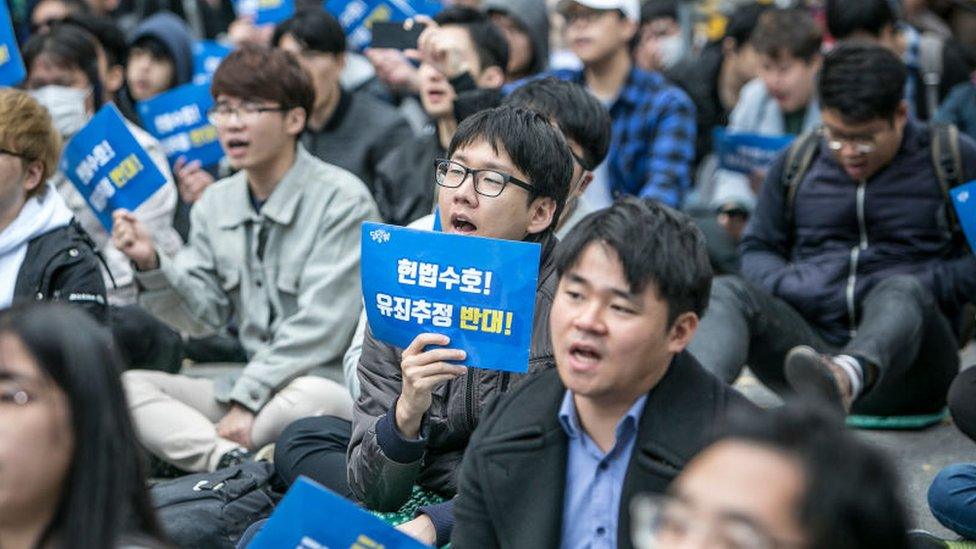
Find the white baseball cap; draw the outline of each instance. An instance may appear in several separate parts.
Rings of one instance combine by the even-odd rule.
[[[557,11],[562,13],[572,4],[578,4],[592,9],[601,10],[620,10],[628,20],[638,23],[640,22],[640,5],[639,0],[561,0],[557,6]]]

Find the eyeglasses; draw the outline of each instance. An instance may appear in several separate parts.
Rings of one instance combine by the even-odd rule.
[[[440,186],[448,188],[456,188],[461,186],[470,173],[473,179],[475,192],[485,197],[497,197],[503,192],[507,184],[511,183],[526,190],[531,194],[535,194],[535,187],[508,174],[488,169],[471,169],[457,162],[439,158],[435,163],[435,181]]]
[[[214,125],[223,125],[230,121],[231,117],[235,116],[241,121],[247,123],[254,122],[260,114],[268,112],[284,112],[290,109],[283,107],[268,107],[250,103],[244,103],[237,107],[231,107],[227,105],[216,105],[210,108],[207,112],[207,117],[210,123]]]
[[[857,155],[865,155],[873,152],[878,148],[873,137],[860,136],[848,138],[844,137],[834,136],[827,127],[822,126],[819,131],[820,135],[824,138],[828,148],[832,151],[839,152],[842,150],[845,143],[850,144]]]
[[[0,155],[7,155],[19,158],[26,159],[27,159],[27,156],[21,153],[19,153],[2,148],[0,148]]]
[[[782,549],[802,546],[802,542],[778,539],[757,525],[740,518],[733,517],[710,520],[697,514],[689,505],[674,497],[663,495],[638,495],[631,501],[632,531],[632,541],[637,549],[666,549],[670,547],[682,546],[692,540],[707,540],[711,542],[708,546],[729,549]]]

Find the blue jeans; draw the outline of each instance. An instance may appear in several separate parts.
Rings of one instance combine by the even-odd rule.
[[[953,464],[940,471],[934,480],[928,491],[928,501],[932,514],[940,523],[967,539],[976,540],[976,464]]]

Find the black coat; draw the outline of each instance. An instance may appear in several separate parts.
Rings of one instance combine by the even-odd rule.
[[[452,548],[558,548],[561,534],[568,449],[568,438],[557,418],[565,389],[555,369],[534,376],[494,405],[473,436],[461,466],[458,497],[455,501]],[[754,409],[743,396],[704,370],[691,354],[684,352],[675,357],[667,373],[649,393],[639,424],[634,449],[629,462],[622,490],[617,539],[619,548],[631,548],[628,502],[637,493],[663,493],[687,462],[709,443],[715,429],[732,408]]]
[[[14,294],[14,303],[38,301],[60,301],[79,306],[101,323],[107,323],[108,313],[106,290],[102,276],[100,260],[94,249],[94,244],[77,222],[73,221],[69,225],[55,229],[36,237],[29,242],[27,251],[16,280]]]

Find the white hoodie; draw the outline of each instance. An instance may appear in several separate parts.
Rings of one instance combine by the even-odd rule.
[[[47,188],[41,197],[32,197],[25,204],[14,221],[0,232],[0,309],[7,308],[12,304],[17,277],[26,255],[29,242],[36,237],[58,228],[66,226],[71,222],[73,215],[61,196],[50,183],[46,183]]]

